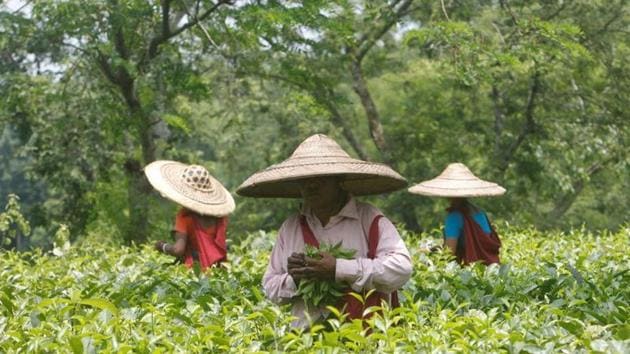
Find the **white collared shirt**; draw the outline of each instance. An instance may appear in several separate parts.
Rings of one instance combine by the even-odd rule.
[[[296,326],[307,327],[309,323],[305,311],[306,307],[301,298],[295,297],[297,289],[296,285],[287,271],[287,258],[294,252],[303,253],[305,248],[300,223],[300,216],[304,215],[308,224],[319,243],[337,244],[341,240],[343,248],[356,250],[355,260],[336,259],[336,281],[347,283],[356,292],[373,289],[385,293],[389,293],[402,287],[410,278],[412,267],[409,253],[394,225],[384,216],[379,221],[379,241],[374,260],[367,258],[369,228],[375,216],[383,214],[376,208],[351,198],[337,215],[331,217],[326,226],[322,226],[321,222],[308,208],[288,218],[280,228],[263,281],[263,285],[266,296],[272,301],[278,303],[292,302],[292,314],[299,319],[292,324]],[[326,315],[327,311],[310,305],[308,317],[315,321]]]

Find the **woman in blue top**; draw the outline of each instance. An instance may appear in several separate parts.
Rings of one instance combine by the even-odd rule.
[[[409,188],[410,193],[430,196],[447,197],[451,203],[444,224],[444,243],[457,257],[460,262],[464,264],[480,261],[486,264],[499,263],[499,255],[500,241],[485,212],[468,201],[467,197],[492,196],[505,194],[505,189],[497,184],[479,179],[464,165],[460,163],[448,164],[446,169],[437,177],[431,180],[425,181]]]
[[[458,245],[463,246],[464,220],[464,210],[470,215],[475,223],[482,229],[484,233],[489,234],[492,232],[486,213],[473,204],[465,198],[448,198],[451,206],[447,209],[448,213],[444,221],[444,244],[455,253]]]

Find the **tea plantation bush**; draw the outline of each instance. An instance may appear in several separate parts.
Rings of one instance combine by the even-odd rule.
[[[272,305],[263,297],[261,279],[275,235],[262,232],[250,235],[240,245],[231,245],[229,266],[202,274],[171,264],[171,259],[154,251],[150,247],[120,248],[102,244],[94,240],[50,252],[17,253],[7,252],[0,255],[0,352],[138,352],[142,353],[187,352],[425,352],[429,351],[500,352],[630,352],[630,256],[628,252],[630,229],[626,228],[617,233],[592,234],[581,231],[564,234],[512,229],[506,226],[500,231],[503,241],[502,266],[460,268],[443,253],[426,254],[419,250],[436,239],[407,234],[403,235],[413,255],[414,274],[402,293],[403,307],[373,317],[367,330],[358,322],[342,323],[332,315],[327,328],[318,325],[306,331],[291,331],[289,309]]]

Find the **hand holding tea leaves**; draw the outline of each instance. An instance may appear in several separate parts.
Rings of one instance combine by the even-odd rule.
[[[289,273],[294,279],[299,284],[297,294],[303,298],[307,304],[312,304],[316,306],[327,305],[334,305],[343,294],[343,285],[335,282],[335,267],[337,258],[348,259],[352,259],[356,251],[342,248],[340,242],[335,245],[322,243],[319,248],[307,245],[305,249],[305,254],[300,254],[294,253],[288,260]]]

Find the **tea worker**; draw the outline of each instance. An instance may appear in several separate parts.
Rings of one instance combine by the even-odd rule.
[[[345,310],[350,319],[361,318],[364,308],[371,306],[380,306],[382,300],[397,307],[397,290],[409,280],[412,269],[411,260],[407,249],[395,227],[377,208],[357,200],[355,196],[390,192],[404,187],[407,181],[388,166],[352,158],[332,139],[319,133],[304,140],[288,159],[252,175],[237,190],[238,194],[251,197],[302,198],[302,204],[298,212],[286,219],[280,228],[263,281],[264,292],[269,299],[277,303],[292,303],[292,313],[297,319],[292,325],[305,328],[312,322],[324,319],[329,314],[326,309],[307,304],[297,295],[298,284],[305,279],[330,280],[345,284],[348,290],[338,307]],[[337,259],[328,253],[320,253],[321,259],[306,257],[304,253],[307,244],[318,248],[322,243],[333,244],[342,243],[343,248],[357,251],[354,259]],[[365,307],[349,293],[353,291],[365,295],[371,289],[377,290],[367,299]]]
[[[422,195],[448,198],[450,204],[444,223],[444,245],[454,253],[460,263],[467,264],[479,261],[487,265],[493,263],[499,263],[499,251],[501,244],[500,240],[485,212],[468,200],[470,197],[482,197],[499,196],[505,193],[505,189],[497,184],[480,179],[476,176],[462,163],[452,163],[436,178],[422,182],[409,188],[409,192]]]
[[[161,241],[155,242],[155,248],[160,252],[176,257],[182,258],[185,265],[191,268],[195,261],[203,269],[227,260],[226,233],[227,217],[235,208],[234,200],[230,194],[204,167],[197,165],[187,165],[179,162],[162,160],[153,162],[145,167],[144,171],[151,185],[164,197],[176,203],[181,207],[176,216],[173,230],[175,242],[171,244]]]

